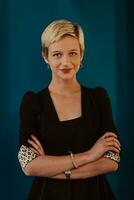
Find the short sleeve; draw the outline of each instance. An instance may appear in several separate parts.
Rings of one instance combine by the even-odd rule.
[[[38,156],[29,148],[29,146],[28,139],[32,136],[30,135],[36,133],[36,115],[37,105],[36,94],[32,92],[28,92],[23,96],[22,101],[20,107],[20,125],[19,142],[19,147],[18,158],[22,168],[24,171],[25,166],[32,160]]]

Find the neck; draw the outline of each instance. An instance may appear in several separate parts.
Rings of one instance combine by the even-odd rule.
[[[49,89],[51,93],[52,92],[64,95],[70,95],[75,93],[79,91],[80,91],[80,85],[78,81],[76,80],[78,79],[66,80],[60,80],[52,79],[52,80],[49,85]]]

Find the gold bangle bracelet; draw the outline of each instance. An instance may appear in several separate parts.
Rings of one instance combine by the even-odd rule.
[[[74,160],[74,156],[72,152],[70,152],[70,156],[72,161],[72,163],[75,169],[76,168],[77,170],[78,167]]]

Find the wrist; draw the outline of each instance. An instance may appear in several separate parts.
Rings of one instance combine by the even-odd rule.
[[[95,158],[92,152],[90,151],[92,150],[89,150],[85,152],[85,158],[87,161],[87,163],[95,161]]]
[[[71,170],[68,170],[64,172],[64,174],[66,178],[66,179],[70,180],[71,176]]]
[[[76,164],[74,157],[74,155],[70,150],[69,154],[70,152],[70,157],[72,162],[73,168],[77,169],[78,168],[77,163]]]
[[[74,154],[74,162],[76,163],[77,167],[78,168],[83,165],[88,164],[86,163],[90,162],[90,157],[88,152],[84,152],[82,153]]]

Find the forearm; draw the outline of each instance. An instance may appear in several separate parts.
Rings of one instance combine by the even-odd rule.
[[[118,164],[116,162],[109,159],[107,159],[102,157],[98,160],[91,163],[89,163],[80,167],[77,169],[75,169],[71,170],[71,179],[84,179],[92,177],[99,175],[108,173],[114,171],[116,171],[118,168]],[[50,178],[65,179],[65,177],[64,173],[62,173],[56,176]]]
[[[70,155],[62,156],[52,156],[42,155],[44,156],[39,156],[27,164],[25,168],[24,173],[29,176],[37,176],[48,177],[55,176],[64,172],[64,171],[72,169],[74,167],[71,160]],[[90,156],[88,156],[86,152],[85,153],[81,153],[75,154],[75,161],[77,164],[77,166],[80,166],[88,163],[89,161],[90,163]]]
[[[25,175],[31,176],[52,177],[63,173],[68,170],[72,170],[75,167],[74,162],[78,166],[78,170],[73,170],[72,173],[73,178],[81,178],[90,177],[111,171],[111,168],[107,168],[107,167],[111,167],[111,161],[109,166],[109,161],[107,160],[107,164],[101,161],[106,161],[106,159],[103,158],[102,160],[100,158],[104,153],[112,149],[113,151],[114,149],[116,153],[119,153],[119,145],[115,138],[114,142],[113,143],[114,138],[112,136],[109,139],[108,137],[105,141],[105,138],[106,133],[102,138],[99,139],[91,149],[85,152],[81,153],[75,154],[73,158],[69,155],[63,156],[49,156],[44,154],[42,155],[37,156],[37,157],[31,161],[27,162],[25,166],[23,167]],[[33,145],[34,141],[32,144],[33,146],[31,155],[33,152],[34,154],[34,150],[36,150],[36,146],[38,147],[38,145],[34,145]],[[109,142],[111,144],[117,144],[113,147],[109,146]],[[38,148],[37,149],[37,155],[38,155]],[[110,133],[111,136],[113,133]],[[26,157],[25,155],[22,156]],[[79,167],[84,166],[81,168]],[[24,152],[21,153],[24,154]]]
[[[93,177],[98,175],[105,174],[110,172],[115,171],[118,169],[118,164],[116,162],[109,159],[103,158],[103,157],[98,160],[94,162],[88,164],[84,166],[81,166],[80,168],[72,170],[72,174],[71,178],[74,179],[80,179]]]

